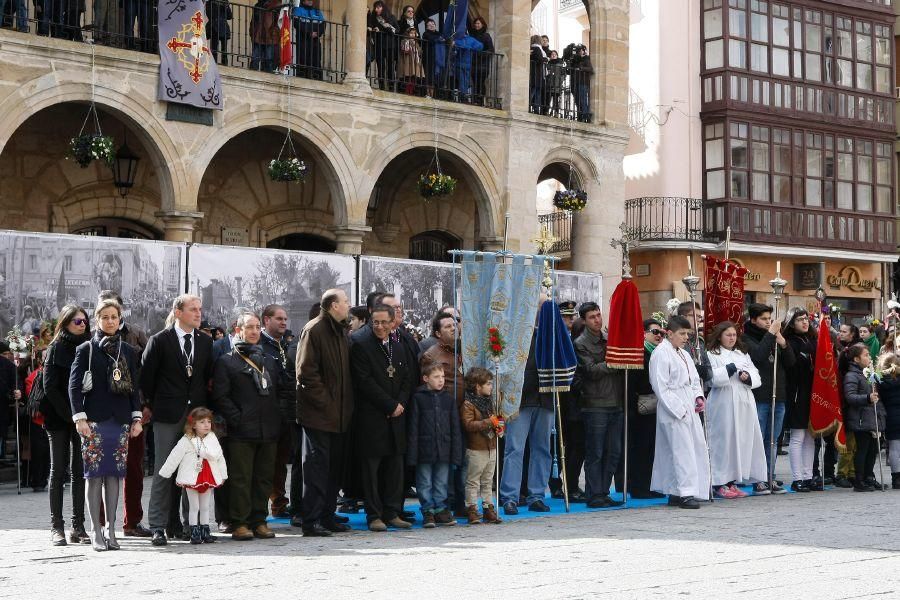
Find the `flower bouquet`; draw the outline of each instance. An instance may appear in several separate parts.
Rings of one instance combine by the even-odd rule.
[[[587,195],[585,191],[578,189],[569,189],[556,192],[553,199],[553,205],[559,209],[577,212],[583,210],[587,203]]]
[[[115,157],[114,141],[112,137],[103,135],[99,133],[83,133],[71,139],[69,151],[72,158],[83,168],[87,168],[93,160],[100,160],[112,167]]]
[[[421,197],[427,201],[431,198],[445,196],[451,194],[455,189],[457,181],[454,177],[437,172],[439,173],[421,174],[418,179],[418,187]]]
[[[497,327],[490,327],[488,330],[488,353],[493,361],[499,361],[502,357],[505,347],[505,341]]]
[[[304,182],[308,169],[304,162],[298,158],[294,157],[289,159],[281,159],[279,158],[271,160],[268,167],[268,175],[272,181],[281,182]]]

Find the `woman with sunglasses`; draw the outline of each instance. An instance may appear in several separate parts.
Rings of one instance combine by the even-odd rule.
[[[41,407],[45,420],[44,425],[50,444],[51,459],[49,493],[51,517],[51,543],[55,546],[67,546],[63,514],[63,499],[64,477],[68,471],[71,475],[72,511],[71,531],[68,540],[73,543],[91,543],[84,527],[85,481],[83,475],[80,438],[73,422],[68,389],[69,377],[77,346],[90,339],[89,320],[84,308],[74,305],[66,305],[59,313],[53,339],[49,346],[42,373],[46,398]]]
[[[663,495],[650,489],[656,439],[656,409],[650,412],[645,403],[648,398],[654,394],[649,375],[649,365],[652,353],[665,337],[665,330],[659,321],[653,318],[644,320],[644,369],[630,371],[629,400],[629,492],[632,498],[642,499],[659,498]]]

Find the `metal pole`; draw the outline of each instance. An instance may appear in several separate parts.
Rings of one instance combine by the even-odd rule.
[[[499,511],[500,503],[500,467],[499,444],[499,435],[494,434],[497,441],[495,455],[495,510]],[[499,361],[494,360],[494,380],[495,414],[502,418],[500,411],[499,371]]]
[[[624,407],[624,443],[623,450],[624,454],[623,467],[623,491],[623,505],[627,506],[628,494],[627,496],[628,482],[628,412],[629,414],[628,399],[629,395],[628,388],[629,372],[627,369],[624,374],[624,399],[623,403]]]
[[[875,413],[875,420],[877,451],[877,455],[876,459],[879,467],[879,487],[880,491],[885,491],[886,488],[884,480],[883,464],[881,458],[881,435],[878,422],[877,405],[880,399],[876,391],[876,399],[873,405],[873,409]]]
[[[562,417],[561,413],[559,392],[554,390],[555,402],[555,409],[557,421],[557,437],[559,452],[559,470],[564,498],[565,510],[569,513],[570,507],[566,470],[566,463],[564,442],[562,426]]]
[[[19,417],[19,400],[15,398],[15,394],[18,390],[18,357],[14,355],[14,362],[15,368],[13,397],[14,403],[14,414],[16,437],[16,457],[17,479],[17,495],[21,495],[21,443]]]
[[[773,490],[774,482],[774,465],[776,457],[776,437],[774,433],[777,394],[776,389],[778,373],[778,346],[777,335],[773,351],[773,367],[772,396],[770,414],[770,441],[768,470],[769,470],[768,484],[770,492]],[[777,320],[779,300],[787,284],[785,280],[780,277],[780,269],[776,274],[776,278],[770,281],[774,295],[773,320]]]
[[[695,299],[697,287],[701,279],[693,274],[690,274],[681,279],[683,283],[689,291],[694,317],[695,341],[695,354],[694,359],[695,365],[701,364],[701,347],[699,333],[699,326],[696,313],[696,303]],[[711,461],[710,454],[708,428],[705,416],[705,405],[701,420],[704,432],[708,461],[708,473],[709,483],[708,498],[710,503],[714,502],[714,498],[711,475]]]

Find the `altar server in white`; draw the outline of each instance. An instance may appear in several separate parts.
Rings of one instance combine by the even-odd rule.
[[[674,316],[669,320],[667,337],[652,354],[649,366],[650,381],[658,400],[655,455],[650,489],[669,495],[668,505],[688,509],[699,509],[697,498],[705,499],[709,497],[709,469],[708,454],[701,422],[698,413],[703,412],[705,404],[701,380],[691,357],[683,348],[692,330],[689,322],[683,317]]]
[[[724,499],[740,498],[748,495],[735,485],[740,482],[759,482],[767,479],[765,451],[758,419],[755,400],[751,390],[761,386],[760,376],[749,355],[745,353],[734,323],[727,321],[716,325],[706,342],[712,375],[706,410],[712,478],[715,496]]]

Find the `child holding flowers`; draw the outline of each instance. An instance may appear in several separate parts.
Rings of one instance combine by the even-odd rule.
[[[491,500],[492,484],[496,460],[497,438],[502,436],[505,430],[505,421],[495,413],[491,396],[493,389],[493,376],[487,369],[476,367],[469,370],[465,377],[466,390],[464,403],[460,409],[463,427],[466,434],[466,458],[468,464],[465,491],[468,523],[474,525],[483,522],[498,524],[502,522]],[[483,516],[479,515],[477,503],[480,496],[482,502]]]

